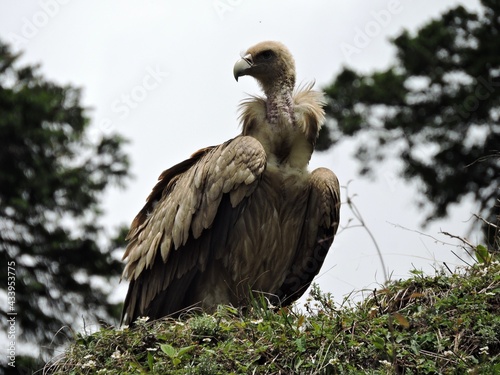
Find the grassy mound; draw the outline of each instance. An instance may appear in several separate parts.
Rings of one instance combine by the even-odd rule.
[[[116,329],[103,329],[91,335],[78,337],[64,355],[46,366],[43,373],[54,374],[245,374],[249,373],[268,374],[437,374],[473,373],[482,374],[500,373],[500,263],[479,264],[452,274],[442,272],[429,278],[416,271],[410,280],[392,282],[362,302],[352,305],[348,301],[342,306],[335,305],[330,296],[314,288],[304,313],[283,308],[276,312],[257,303],[244,314],[231,307],[221,305],[214,315],[192,315],[181,320],[166,319],[153,322],[141,321],[134,328]]]

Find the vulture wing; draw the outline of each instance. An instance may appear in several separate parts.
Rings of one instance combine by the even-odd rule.
[[[324,261],[335,236],[340,220],[340,187],[336,175],[327,168],[318,168],[310,174],[310,188],[303,225],[297,248],[297,252],[291,267],[281,287],[276,294],[277,302],[283,305],[287,305],[301,297],[319,271]]]
[[[221,145],[200,150],[189,159],[163,172],[144,207],[134,220],[127,238],[129,243],[124,255],[127,262],[123,275],[131,283],[125,300],[122,323],[128,324],[140,316],[158,317],[175,313],[186,307],[186,301],[189,301],[190,285],[197,272],[204,270],[210,257],[223,257],[222,249],[228,231],[238,216],[242,200],[251,195],[257,185],[266,164],[266,154],[260,142],[251,137],[239,136]],[[219,252],[215,247],[215,242],[219,246]]]

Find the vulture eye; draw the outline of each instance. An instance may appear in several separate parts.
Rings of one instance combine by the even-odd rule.
[[[263,58],[261,59],[267,60],[271,59],[273,57],[274,53],[270,50],[266,50],[262,52],[258,55]]]

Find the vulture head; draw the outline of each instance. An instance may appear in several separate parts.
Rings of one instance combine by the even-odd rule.
[[[295,84],[295,62],[290,52],[282,43],[273,41],[266,41],[257,44],[250,48],[243,54],[242,58],[235,63],[233,71],[236,81],[239,77],[247,75],[254,77],[259,83],[266,95],[271,94],[276,88],[285,89],[292,91]]]

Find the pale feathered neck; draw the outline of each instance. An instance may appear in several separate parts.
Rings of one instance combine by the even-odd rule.
[[[266,97],[266,119],[271,124],[277,124],[281,120],[294,125],[296,121],[294,113],[294,108],[293,91],[295,83],[294,77],[284,77],[276,81],[271,85],[262,87]]]
[[[301,85],[292,93],[288,92],[281,96],[275,96],[271,93],[272,100],[267,97],[255,96],[251,96],[240,103],[240,119],[242,126],[242,135],[252,135],[257,127],[266,122],[271,122],[267,119],[274,116],[274,113],[283,113],[283,109],[280,105],[291,100],[291,104],[285,104],[284,107],[293,112],[288,114],[294,121],[294,127],[301,130],[310,144],[314,145],[320,129],[325,120],[323,107],[326,104],[322,93],[317,91],[313,90],[314,82],[303,85]]]

